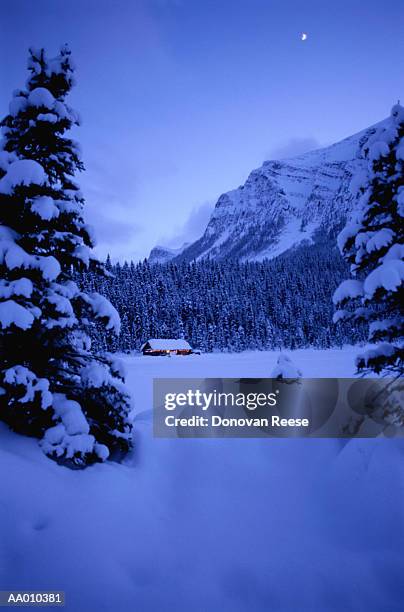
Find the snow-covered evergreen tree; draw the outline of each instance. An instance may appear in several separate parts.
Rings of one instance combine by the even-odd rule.
[[[292,360],[288,355],[281,353],[277,359],[277,363],[271,373],[271,378],[274,378],[278,380],[283,380],[292,381],[300,379],[302,377],[302,373],[298,367],[294,364]]]
[[[398,104],[393,107],[389,120],[372,135],[364,146],[364,153],[367,159],[367,170],[362,177],[356,177],[353,187],[358,191],[358,205],[352,219],[338,237],[338,243],[341,253],[350,264],[353,278],[342,282],[334,294],[334,302],[338,309],[333,320],[364,319],[369,325],[368,340],[376,345],[357,357],[357,370],[404,374],[404,315],[403,311],[404,297],[403,283],[404,273],[404,108]]]
[[[119,333],[119,315],[106,298],[96,293],[84,293],[73,280],[74,274],[89,268],[102,273],[102,267],[92,255],[93,237],[82,216],[84,200],[73,175],[83,168],[78,144],[65,135],[68,130],[79,123],[79,117],[66,103],[66,97],[74,83],[74,68],[69,49],[64,46],[56,58],[48,59],[43,49],[31,49],[28,66],[30,73],[25,89],[14,92],[7,117],[2,122],[3,137],[0,154],[0,314],[1,365],[0,376],[0,418],[16,431],[42,438],[41,445],[47,454],[63,462],[81,466],[125,453],[130,448],[132,427],[130,403],[119,364],[109,354],[93,355],[88,333],[95,320],[103,322],[106,328]]]

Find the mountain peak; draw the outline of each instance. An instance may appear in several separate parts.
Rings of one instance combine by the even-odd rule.
[[[155,264],[156,263],[166,263],[169,261],[182,254],[183,252],[190,244],[189,242],[185,242],[181,247],[177,248],[172,248],[158,245],[154,247],[151,251],[148,259],[149,263]]]

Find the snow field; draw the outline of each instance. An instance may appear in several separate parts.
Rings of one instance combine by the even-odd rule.
[[[59,466],[42,454],[37,441],[15,435],[0,425],[0,480],[3,489],[0,504],[0,583],[4,589],[65,589],[68,609],[76,612],[190,610],[310,612],[402,610],[404,558],[404,498],[403,443],[399,440],[306,440],[240,439],[176,440],[153,439],[151,429],[151,393],[153,377],[264,376],[275,367],[278,353],[254,353],[165,358],[125,357],[125,364],[136,407],[135,449],[123,466],[108,462],[76,472]],[[290,352],[293,362],[308,376],[352,375],[356,350],[349,347],[343,350]]]

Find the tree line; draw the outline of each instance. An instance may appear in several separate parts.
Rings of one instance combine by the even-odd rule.
[[[93,341],[98,349],[128,352],[140,349],[141,345],[150,338],[186,338],[193,347],[205,351],[236,351],[310,347],[323,348],[357,342],[364,336],[360,325],[349,322],[343,325],[335,325],[332,321],[333,312],[332,295],[337,286],[348,275],[348,267],[336,249],[327,241],[322,244],[303,246],[271,261],[242,263],[234,261],[171,262],[164,264],[149,264],[147,260],[137,263],[112,264],[109,256],[106,262],[108,277],[100,277],[87,270],[78,279],[84,290],[100,292],[115,306],[121,318],[121,332],[117,338],[95,324],[93,328]]]

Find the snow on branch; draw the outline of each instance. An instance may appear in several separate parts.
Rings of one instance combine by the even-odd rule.
[[[0,303],[0,328],[5,329],[9,328],[14,325],[16,327],[25,330],[31,327],[35,318],[31,312],[13,300],[7,300]]]
[[[6,174],[0,181],[0,193],[10,195],[15,187],[21,185],[27,186],[32,184],[39,185],[44,185],[47,181],[45,172],[42,166],[38,162],[27,159],[15,161],[8,165]]]
[[[121,324],[119,315],[117,311],[105,297],[97,293],[86,294],[82,292],[81,296],[84,301],[90,306],[96,318],[104,319],[107,320],[106,328],[114,331],[118,335],[120,331],[120,326]]]
[[[30,370],[26,366],[17,365],[5,370],[3,379],[5,384],[16,387],[22,387],[26,394],[17,399],[19,403],[26,403],[34,401],[36,393],[39,393],[41,398],[41,408],[45,410],[52,404],[52,395],[49,390],[49,381],[43,378],[39,378]]]
[[[343,281],[335,291],[333,295],[333,301],[334,305],[341,304],[350,299],[354,299],[363,296],[363,285],[362,281],[351,279]]]
[[[108,459],[109,451],[105,445],[96,443],[95,437],[89,433],[90,430],[88,422],[79,403],[66,397],[66,395],[59,393],[53,393],[53,403],[52,403],[55,415],[55,420],[59,421],[55,426],[47,429],[41,443],[43,451],[48,455],[70,459],[76,458],[78,462],[82,462],[84,457],[87,455],[95,454],[102,460]]]
[[[365,295],[366,299],[371,299],[378,289],[383,289],[386,291],[394,291],[402,284],[404,277],[404,261],[398,260],[388,260],[369,274],[365,280],[364,287]]]

